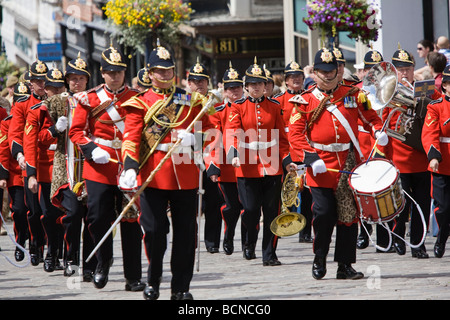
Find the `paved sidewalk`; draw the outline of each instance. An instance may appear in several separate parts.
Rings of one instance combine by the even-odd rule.
[[[354,267],[365,274],[364,280],[336,280],[337,265],[333,262],[334,246],[333,241],[327,265],[328,272],[324,279],[318,281],[312,278],[311,271],[313,257],[312,244],[298,243],[298,235],[280,239],[277,252],[282,265],[274,267],[263,267],[261,259],[261,238],[257,246],[257,259],[249,261],[243,259],[239,237],[235,239],[235,253],[229,257],[222,252],[215,254],[207,253],[202,242],[200,258],[199,272],[195,269],[190,291],[196,300],[303,300],[330,299],[385,300],[389,299],[420,300],[450,299],[450,248],[441,260],[433,256],[434,237],[427,237],[426,244],[430,258],[422,260],[412,258],[409,247],[405,256],[400,256],[395,253],[376,253],[373,247],[358,251],[357,262]],[[80,278],[75,276],[68,278],[63,276],[62,271],[47,273],[43,271],[43,265],[18,268],[7,262],[4,257],[0,257],[0,299],[88,300],[143,300],[142,292],[125,292],[120,241],[120,232],[116,232],[114,243],[115,257],[107,286],[101,290],[94,288],[93,284],[81,282]],[[166,254],[160,300],[168,300],[170,296],[170,245]],[[8,236],[0,236],[0,245],[3,254],[14,260],[14,246]],[[145,280],[147,261],[143,252],[143,280]],[[8,222],[6,226],[8,230],[12,231],[12,223]],[[238,229],[235,235],[241,235]]]

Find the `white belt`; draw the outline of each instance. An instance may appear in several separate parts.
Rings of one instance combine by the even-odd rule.
[[[440,137],[440,142],[445,143],[450,143],[450,137]]]
[[[274,138],[274,140],[268,142],[254,141],[249,143],[241,142],[240,143],[240,147],[241,147],[252,150],[264,150],[276,145],[277,143],[277,142]]]
[[[48,149],[50,151],[55,151],[57,147],[57,144],[51,144]]]
[[[168,152],[174,145],[174,143],[167,143],[161,144],[161,143],[156,146],[155,150],[166,152]],[[181,146],[179,146],[173,151],[176,153],[181,153],[190,154],[192,150],[190,146],[185,147]]]
[[[94,142],[103,146],[106,146],[115,149],[121,149],[122,145],[122,141],[120,139],[116,138],[113,140],[108,140],[96,137],[96,138],[93,139]]]
[[[326,145],[309,141],[311,142],[309,142],[312,147],[323,151],[332,152],[340,152],[345,151],[350,149],[351,143],[334,143]]]

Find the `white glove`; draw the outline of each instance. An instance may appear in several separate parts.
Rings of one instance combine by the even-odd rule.
[[[327,172],[327,169],[325,164],[323,160],[320,160],[322,159],[314,161],[311,165],[311,167],[313,171],[313,175],[315,176],[318,174]]]
[[[124,172],[123,171],[119,179],[119,184],[127,188],[137,188],[137,174],[135,170],[133,169],[129,169]]]
[[[68,125],[68,121],[67,117],[63,116],[60,116],[57,121],[55,126],[57,131],[59,132],[63,132],[67,129]]]
[[[95,163],[100,164],[104,164],[108,163],[110,158],[110,154],[105,150],[99,147],[96,147],[92,152],[92,159]]]
[[[389,139],[387,134],[383,131],[384,132],[377,131],[375,134],[375,136],[378,141],[378,145],[382,146],[386,146],[388,143]]]
[[[177,131],[177,137],[181,139],[181,146],[186,147],[192,146],[195,145],[196,140],[194,134],[190,133],[183,129],[181,129]]]

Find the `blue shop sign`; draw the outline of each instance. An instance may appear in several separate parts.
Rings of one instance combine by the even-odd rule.
[[[37,45],[37,47],[38,59],[44,62],[55,61],[61,61],[62,55],[62,48],[61,43],[41,43]]]

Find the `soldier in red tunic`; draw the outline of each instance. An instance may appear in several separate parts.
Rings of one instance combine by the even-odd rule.
[[[435,214],[439,228],[434,248],[434,256],[440,258],[444,255],[446,243],[449,235],[450,217],[450,199],[449,195],[450,191],[450,127],[448,124],[450,121],[450,66],[447,66],[443,72],[442,86],[442,90],[445,95],[429,104],[422,132],[422,141],[429,163],[428,169],[431,173],[432,177],[432,184],[431,195],[435,203]]]
[[[225,133],[228,127],[228,121],[232,103],[243,98],[243,82],[242,78],[237,70],[233,68],[230,61],[230,67],[226,70],[222,79],[225,99],[224,103],[216,107],[216,112],[210,118],[214,128],[220,132],[220,138],[211,143],[210,158],[206,162],[207,168],[207,176],[214,182],[218,182],[219,188],[226,203],[221,208],[222,217],[224,222],[224,233],[223,248],[226,255],[231,255],[234,251],[234,245],[233,241],[235,233],[235,229],[240,216],[242,206],[239,200],[235,170],[231,163],[226,161],[226,152],[224,148],[225,138]],[[245,234],[245,225],[241,223],[241,230],[242,240],[244,240]]]
[[[194,135],[186,130],[200,112],[202,97],[197,94],[188,94],[174,85],[174,63],[168,50],[161,45],[151,52],[149,60],[149,72],[153,87],[125,103],[121,109],[126,110],[125,131],[122,151],[125,169],[124,183],[130,187],[136,184],[140,186],[161,163],[161,166],[140,196],[141,213],[139,221],[144,231],[144,243],[149,264],[148,271],[148,284],[144,291],[144,299],[155,300],[159,298],[159,289],[162,277],[164,254],[167,248],[167,234],[171,225],[173,229],[173,240],[171,260],[172,279],[171,284],[172,300],[189,300],[194,299],[189,291],[194,266],[196,239],[197,190],[199,186],[199,171],[193,159],[192,150],[197,140]],[[161,161],[179,138],[181,142],[177,148],[165,162]],[[202,131],[212,128],[207,116],[201,117]],[[170,201],[171,223],[167,216],[167,208]]]
[[[119,108],[121,104],[137,94],[135,90],[128,87],[125,83],[125,74],[126,66],[122,53],[115,48],[111,47],[102,52],[101,71],[105,83],[84,92],[79,93],[74,96],[78,101],[69,133],[69,137],[81,150],[85,158],[83,173],[87,194],[87,227],[96,246],[107,232],[115,218],[116,211],[121,212],[123,195],[118,186],[117,178],[121,170],[121,156],[122,140],[124,131],[125,109]],[[123,250],[125,278],[132,283],[139,281],[141,272],[140,258],[133,260],[133,257],[140,257],[141,252],[139,228],[136,224],[130,225],[126,223],[121,225],[121,230],[129,227],[133,229],[128,235],[135,235],[138,239],[130,240],[134,245],[127,246],[127,250]],[[96,253],[98,263],[94,274],[93,281],[95,287],[101,289],[107,284],[109,271],[113,257],[113,238],[111,233]],[[128,257],[134,262],[128,263]],[[124,234],[122,233],[122,241],[124,241]]]
[[[294,103],[288,101],[296,95],[301,93],[303,89],[304,77],[304,73],[302,67],[296,62],[292,60],[285,68],[284,73],[287,90],[286,91],[275,96],[274,99],[280,102],[281,107],[283,111],[283,117],[285,121],[286,128],[285,129],[288,134],[289,129],[289,121],[294,105]],[[311,210],[312,200],[310,190],[306,186],[300,194],[300,198],[301,202],[300,209],[301,214],[306,218],[306,224],[304,229],[299,232],[299,242],[312,242],[311,231],[312,214]],[[291,210],[297,211],[297,207]]]
[[[397,139],[390,139],[390,143],[380,150],[385,154],[387,159],[392,160],[394,164],[400,172],[400,177],[403,190],[413,197],[420,207],[428,227],[431,201],[430,192],[431,185],[430,172],[428,172],[428,161],[427,156],[423,150],[419,150],[408,145]],[[400,256],[406,254],[406,246],[404,241],[398,237],[404,238],[406,233],[406,224],[410,217],[410,237],[412,246],[420,243],[423,235],[423,226],[421,217],[417,207],[412,202],[409,197],[406,197],[406,204],[404,209],[394,220],[394,225],[392,230],[397,236],[393,237],[393,247]],[[412,56],[406,50],[400,49],[393,54],[392,63],[397,69],[399,82],[406,86],[413,85],[414,81],[414,62]],[[402,111],[394,111],[389,107],[384,107],[382,117],[385,122],[389,115],[392,117],[386,127],[394,130],[402,114]],[[418,248],[412,248],[411,252],[412,257],[423,258],[429,258],[424,244]],[[436,90],[432,98],[437,99],[442,96]],[[406,110],[409,106],[399,106]]]
[[[326,260],[334,227],[337,222],[335,260],[338,264],[337,279],[358,279],[363,277],[362,273],[354,270],[351,265],[356,261],[356,241],[358,229],[358,218],[356,206],[348,207],[343,207],[343,203],[352,203],[354,197],[349,190],[347,178],[340,170],[349,171],[364,157],[360,150],[357,138],[358,118],[364,117],[365,128],[379,138],[379,144],[386,144],[388,139],[386,134],[378,132],[382,127],[381,121],[374,110],[370,109],[369,103],[363,104],[358,98],[361,94],[358,88],[338,83],[337,70],[337,61],[332,51],[323,48],[315,54],[314,71],[316,78],[317,86],[290,100],[296,103],[289,122],[289,138],[292,156],[298,158],[309,166],[306,175],[306,184],[310,186],[313,202],[314,252],[315,256],[312,270],[312,274],[315,279],[322,279],[326,273]]]
[[[203,183],[203,187],[205,191],[203,197],[204,208],[203,209],[205,219],[204,234],[204,241],[206,248],[209,253],[218,253],[219,251],[221,233],[222,223],[222,218],[220,209],[222,205],[223,200],[218,188],[218,184],[208,179],[206,174],[202,174]],[[198,61],[190,69],[188,76],[188,85],[191,92],[197,92],[207,97],[210,77],[205,66]]]
[[[23,145],[23,140],[26,117],[31,107],[39,103],[46,98],[45,87],[45,76],[48,71],[47,65],[37,59],[30,67],[28,72],[28,76],[32,93],[27,99],[16,103],[11,112],[12,116],[8,132],[8,140],[11,152],[13,158],[17,160],[23,172],[24,180],[24,185],[28,187],[28,178],[26,174],[26,160],[24,156]],[[40,219],[42,213],[37,195],[32,192],[29,188],[25,187],[25,198],[27,206],[30,211],[27,217],[28,218],[30,237],[30,250],[31,264],[37,266],[43,259],[43,247],[45,243],[45,234]]]
[[[262,249],[262,260],[264,266],[275,266],[281,264],[276,254],[276,250],[278,237],[273,234],[270,229],[270,223],[279,215],[281,195],[281,182],[284,167],[288,171],[297,167],[290,159],[289,150],[282,110],[277,101],[264,96],[266,77],[262,67],[258,65],[255,57],[255,63],[246,70],[245,77],[245,85],[249,97],[235,101],[232,105],[228,118],[229,123],[226,135],[227,157],[233,159],[232,163],[236,168],[237,182],[239,197],[243,206],[242,220],[246,227],[247,231],[244,248],[244,258],[248,260],[256,258],[255,251],[259,228],[260,215],[262,210],[264,218]]]
[[[8,188],[8,192],[11,200],[11,208],[16,242],[23,247],[28,237],[28,225],[27,218],[28,208],[25,202],[25,197],[24,184],[22,170],[17,161],[11,154],[8,143],[8,131],[12,118],[12,114],[1,121],[0,136],[0,187],[5,189]],[[30,88],[23,82],[18,82],[14,87],[13,102],[12,109],[19,102],[27,100],[31,94]],[[21,261],[24,259],[25,254],[20,248],[16,248],[15,253],[15,261]]]
[[[44,262],[44,270],[47,272],[53,272],[57,264],[58,253],[63,254],[59,252],[62,229],[57,224],[57,220],[63,213],[50,203],[50,187],[52,179],[53,160],[56,147],[56,139],[49,130],[53,124],[48,111],[47,105],[41,102],[31,107],[27,115],[23,140],[24,153],[26,161],[26,170],[29,184],[25,187],[31,190],[34,194],[38,194],[39,202],[42,212],[41,220],[46,235],[47,243],[47,252]],[[61,71],[56,68],[49,70],[46,75],[45,86],[45,90],[49,98],[65,91],[65,84],[64,77]],[[67,128],[63,127],[62,132]]]

